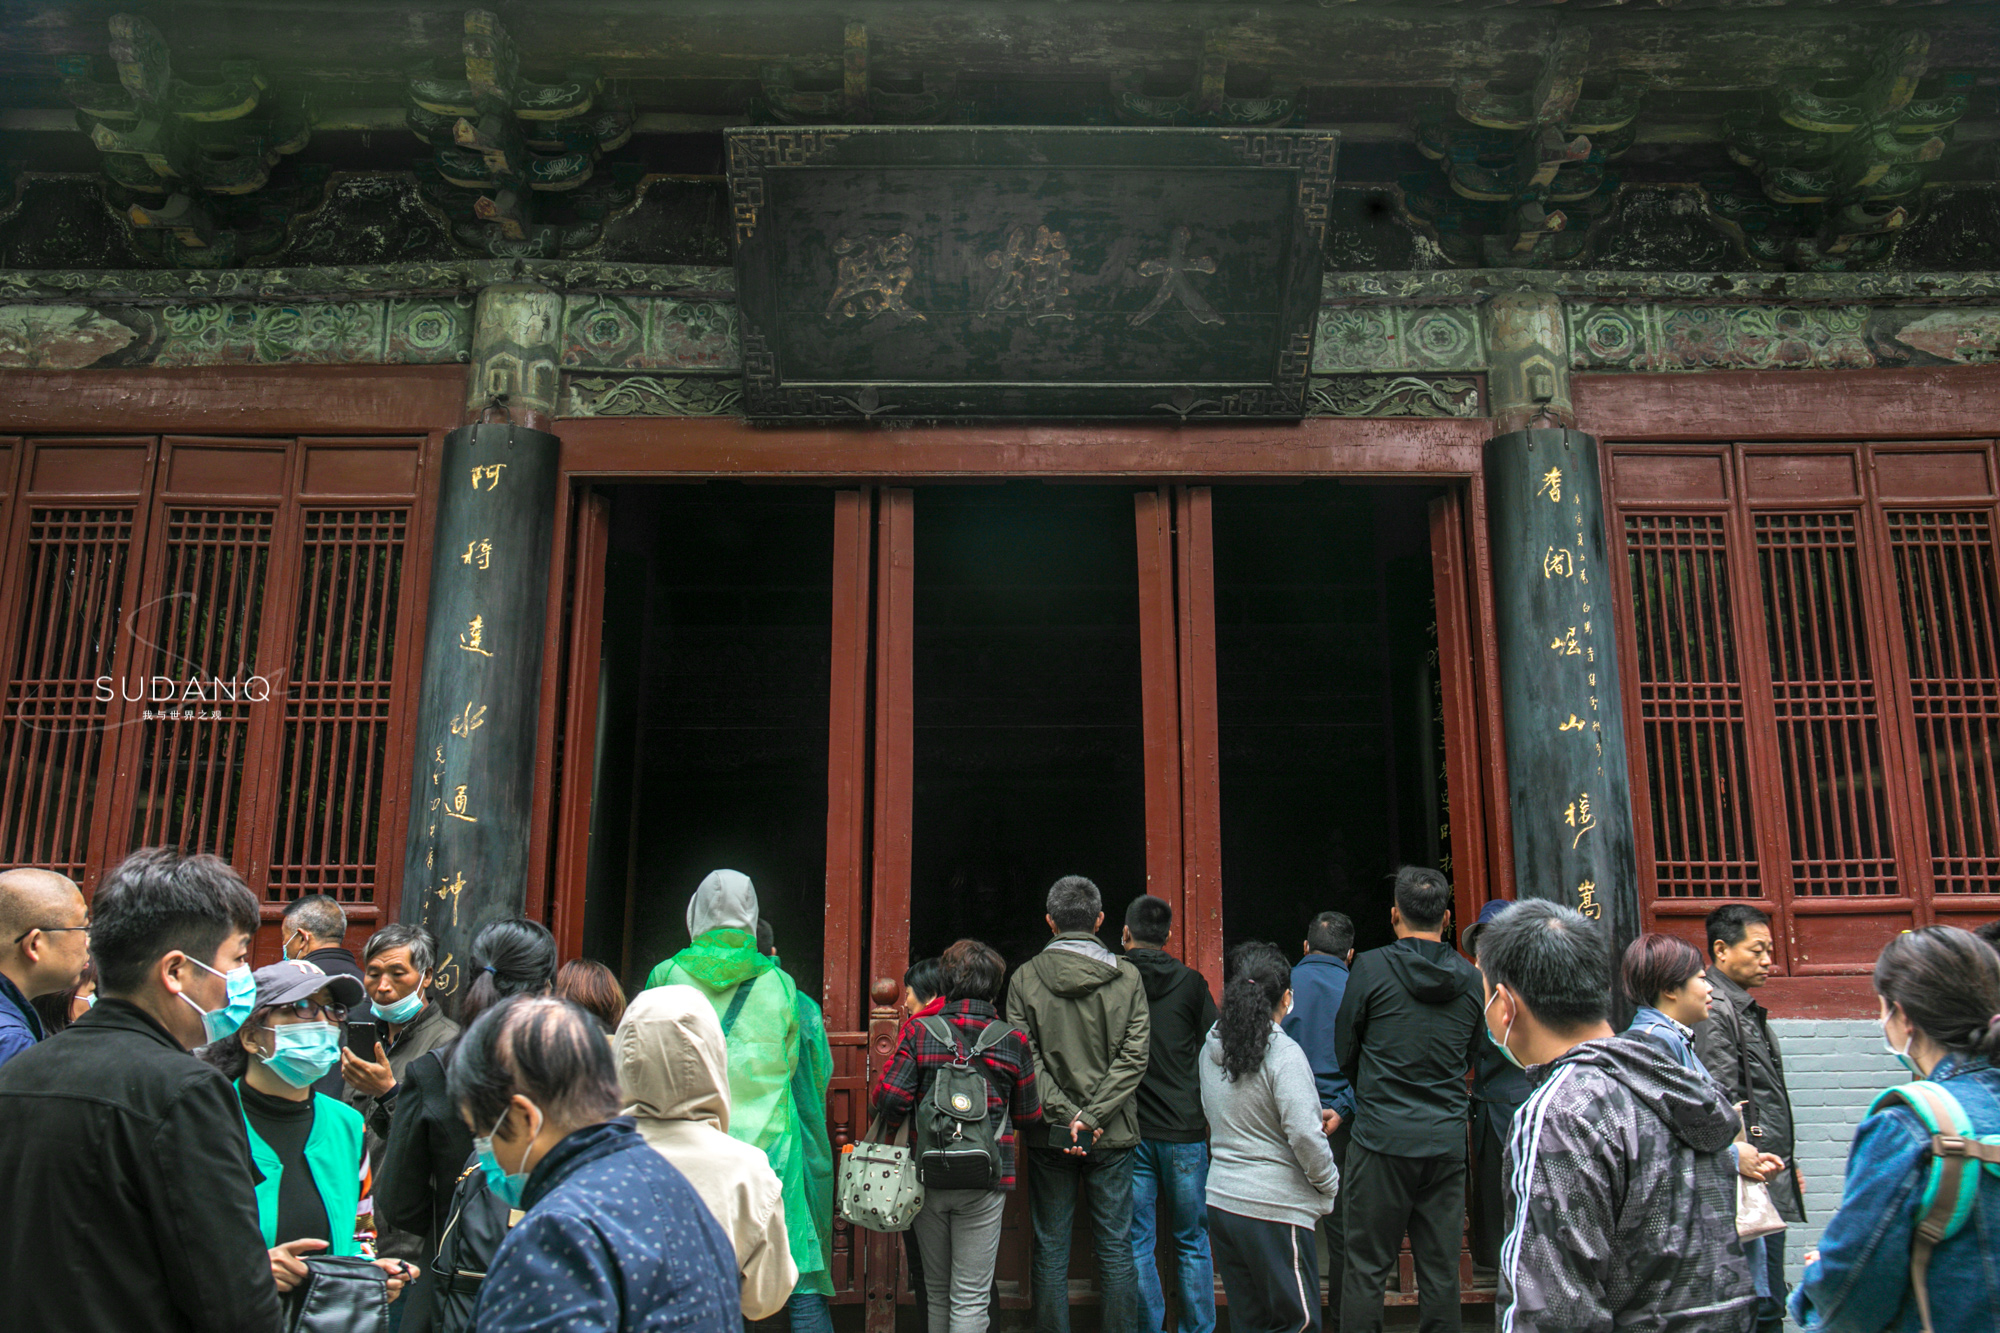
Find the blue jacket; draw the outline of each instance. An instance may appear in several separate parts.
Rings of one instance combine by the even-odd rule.
[[[1819,1260],[1807,1266],[1791,1297],[1790,1314],[1803,1328],[1831,1333],[1876,1333],[1880,1330],[1918,1330],[1920,1324],[1910,1280],[1911,1242],[1930,1168],[1930,1134],[1911,1110],[1896,1104],[1861,1121],[1851,1148],[1841,1204],[1822,1235]],[[2000,1176],[1982,1170],[1975,1209],[1959,1233],[1937,1245],[1930,1262],[1927,1285],[1936,1333],[1989,1333],[2000,1326]],[[1947,1055],[1930,1075],[1957,1099],[1979,1133],[2000,1133],[2000,1068]]]
[[[609,1333],[741,1333],[740,1280],[734,1247],[685,1177],[640,1138],[631,1119],[619,1117],[570,1134],[537,1164],[523,1191],[524,1214],[500,1245],[478,1294],[471,1327],[477,1333]]]
[[[0,1065],[27,1050],[44,1037],[39,1017],[22,993],[6,976],[0,974]]]
[[[1282,1020],[1281,1029],[1304,1050],[1314,1075],[1322,1108],[1336,1111],[1345,1123],[1353,1118],[1356,1105],[1352,1085],[1341,1070],[1335,1048],[1336,1021],[1348,986],[1349,968],[1346,962],[1330,954],[1309,953],[1292,969],[1293,1010]]]

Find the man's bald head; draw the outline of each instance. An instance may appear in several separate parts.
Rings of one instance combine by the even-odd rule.
[[[17,868],[0,872],[0,944],[12,944],[19,935],[30,929],[81,924],[81,920],[72,921],[83,904],[82,894],[75,882],[60,873],[36,868]]]
[[[0,872],[0,971],[29,999],[72,989],[88,961],[88,934],[83,930],[89,909],[77,885],[65,875],[43,869],[19,868]]]

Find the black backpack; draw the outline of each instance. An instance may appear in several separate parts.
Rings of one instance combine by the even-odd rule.
[[[431,1273],[435,1286],[433,1327],[443,1333],[460,1333],[471,1325],[474,1305],[490,1264],[511,1226],[513,1210],[491,1191],[476,1160],[460,1175],[454,1192],[452,1212],[442,1234]]]
[[[960,1045],[949,1021],[934,1015],[918,1019],[925,1030],[956,1053],[954,1062],[936,1069],[929,1094],[915,1110],[918,1175],[926,1189],[971,1190],[998,1188],[1001,1177],[1001,1162],[996,1134],[987,1111],[989,1080],[984,1067],[973,1062],[1019,1028],[997,1020],[989,1023],[969,1051]]]

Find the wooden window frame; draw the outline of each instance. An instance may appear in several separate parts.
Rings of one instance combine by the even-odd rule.
[[[1746,683],[1767,680],[1762,593],[1755,570],[1755,513],[1843,510],[1855,513],[1872,670],[1876,680],[1885,767],[1904,771],[1916,751],[1907,652],[1886,516],[1891,510],[1980,508],[2000,518],[1992,491],[2000,459],[1993,442],[2000,420],[2000,365],[1941,370],[1836,372],[1718,372],[1699,375],[1588,375],[1576,377],[1572,395],[1584,426],[1605,441],[1605,522],[1622,549],[1625,512],[1703,512],[1727,515],[1740,676]],[[1786,975],[1774,976],[1764,998],[1789,1015],[1858,1016],[1875,1012],[1867,977],[1882,931],[1944,919],[1965,926],[2000,914],[2000,896],[1952,894],[1949,908],[1932,892],[1927,814],[1920,782],[1900,781],[1889,797],[1905,894],[1797,902],[1792,894],[1783,833],[1784,799],[1770,761],[1753,756],[1758,855],[1767,895],[1759,905],[1780,908],[1775,933]],[[1758,498],[1746,493],[1746,459],[1851,449],[1860,461],[1853,495],[1817,501]],[[1923,497],[1882,493],[1875,460],[1882,455],[1985,450],[1989,491],[1984,497]],[[1675,456],[1725,458],[1726,494],[1699,501],[1620,498],[1618,458]],[[1643,920],[1699,939],[1701,916],[1727,898],[1659,901],[1651,868],[1651,811],[1636,801]],[[1643,793],[1649,780],[1635,677],[1626,699],[1632,782]],[[1797,938],[1797,919],[1869,918],[1877,920],[1843,941],[1822,931],[1818,943]],[[1636,668],[1631,589],[1621,578],[1618,606],[1621,649]],[[1766,696],[1749,727],[1754,755],[1769,749],[1776,728]]]
[[[258,662],[279,662],[290,676],[306,513],[319,510],[404,509],[396,652],[388,710],[388,761],[376,779],[380,794],[373,902],[349,907],[351,943],[398,914],[411,747],[436,503],[433,464],[445,434],[463,416],[464,371],[456,367],[227,367],[177,371],[8,373],[9,400],[0,406],[0,530],[12,553],[28,520],[28,494],[22,478],[35,442],[121,437],[149,448],[142,488],[126,500],[135,509],[132,548],[139,558],[128,562],[126,605],[157,576],[164,550],[157,531],[170,504],[264,507],[273,514]],[[260,932],[255,957],[267,962],[279,953],[274,923],[283,907],[266,893],[276,827],[274,799],[289,710],[275,693],[269,716],[253,721],[246,742],[242,802],[257,814],[240,820],[230,858],[260,897],[266,928]],[[273,495],[254,497],[169,493],[163,465],[175,447],[283,450],[285,472]],[[98,771],[119,776],[100,784],[87,857],[86,890],[126,846],[132,809],[136,735],[124,734],[99,758]],[[415,485],[393,493],[318,485],[307,475],[308,462],[339,451],[387,446],[414,451]],[[13,641],[19,609],[0,602],[0,640]],[[126,623],[119,638],[128,643],[136,624]]]

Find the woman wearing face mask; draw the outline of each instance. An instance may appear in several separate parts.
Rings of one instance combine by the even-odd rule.
[[[1886,1094],[1858,1127],[1851,1147],[1841,1205],[1822,1234],[1819,1250],[1805,1254],[1803,1278],[1791,1296],[1790,1315],[1805,1329],[1839,1333],[1931,1329],[1938,1333],[1991,1333],[2000,1303],[2000,1277],[1993,1260],[2000,1238],[2000,1161],[1974,1162],[1967,1215],[1959,1228],[1934,1244],[1920,1290],[1913,1269],[1913,1239],[1931,1211],[1934,1131],[1906,1101]],[[1949,927],[1931,927],[1896,935],[1879,955],[1873,975],[1885,1045],[1915,1079],[1925,1080],[1956,1105],[1954,1132],[1992,1158],[2000,1137],[2000,955],[1969,932]],[[1946,1170],[1957,1179],[1957,1159],[1946,1157]]]
[[[343,1022],[348,1008],[363,1001],[361,984],[346,976],[330,976],[310,962],[286,960],[256,971],[254,1009],[236,1033],[207,1047],[203,1056],[235,1082],[259,1182],[255,1191],[260,1222],[278,1289],[288,1292],[307,1276],[303,1257],[317,1252],[347,1257],[359,1253],[356,1236],[362,1172],[362,1124],[358,1112],[311,1089],[337,1063]],[[395,1296],[415,1271],[402,1261],[386,1260],[381,1263]]]
[[[1638,1009],[1626,1035],[1652,1042],[1684,1068],[1715,1082],[1693,1048],[1692,1028],[1708,1017],[1712,992],[1700,953],[1683,939],[1655,932],[1637,937],[1624,953],[1621,971],[1626,992]],[[1763,1183],[1784,1169],[1783,1158],[1740,1144],[1735,1147],[1737,1170],[1747,1179]],[[1769,1297],[1763,1237],[1742,1242],[1758,1297]]]
[[[447,1072],[456,1040],[410,1062],[400,1083],[375,1194],[377,1218],[387,1225],[425,1238],[423,1253],[434,1257],[405,1310],[400,1333],[451,1332],[466,1326],[486,1264],[506,1230],[510,1204],[492,1194],[474,1160],[474,1136],[461,1119],[447,1092]],[[508,996],[550,994],[557,971],[557,946],[548,929],[524,918],[490,922],[475,938],[458,1020],[468,1029],[481,1013]]]
[[[1290,964],[1272,944],[1249,941],[1230,952],[1219,1020],[1206,1038],[1198,1064],[1202,1105],[1210,1128],[1211,1154],[1206,1190],[1207,1217],[1216,1267],[1228,1298],[1231,1325],[1241,1333],[1315,1333],[1321,1325],[1315,1233],[1319,1219],[1333,1210],[1340,1180],[1322,1124],[1317,1086],[1305,1051],[1278,1027],[1291,1006]]]

